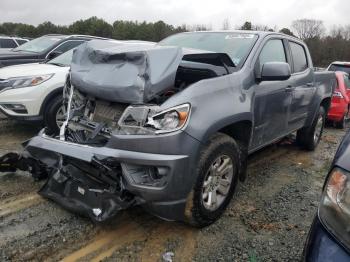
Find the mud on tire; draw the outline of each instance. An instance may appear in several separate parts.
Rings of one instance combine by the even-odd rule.
[[[188,198],[187,203],[186,214],[187,222],[194,226],[199,227],[207,226],[216,221],[223,213],[230,201],[234,193],[238,180],[240,170],[245,165],[241,165],[244,154],[242,154],[236,141],[227,135],[221,133],[217,133],[210,139],[208,144],[201,150],[199,159],[196,171],[197,177],[194,187]],[[209,197],[205,198],[208,194],[206,185],[208,185],[208,181],[213,182],[213,186],[218,181],[211,181],[209,177],[214,177],[214,169],[217,167],[216,173],[219,173],[220,169],[226,163],[232,163],[232,168],[227,168],[227,170],[232,170],[225,175],[222,171],[223,176],[219,183],[220,186],[223,182],[227,183],[232,173],[230,185],[225,188],[225,194],[221,195],[217,193],[217,204],[216,208],[210,208],[207,204],[209,201]]]

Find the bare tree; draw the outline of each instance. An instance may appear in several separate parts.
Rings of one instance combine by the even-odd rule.
[[[186,30],[191,32],[192,31],[208,31],[212,30],[212,26],[211,25],[199,24],[196,24],[192,25],[186,25]]]
[[[223,30],[227,30],[231,29],[231,26],[228,18],[226,18],[223,20],[222,29]]]
[[[274,30],[269,27],[270,26],[259,24],[255,24],[257,25],[253,25],[252,28],[253,30],[258,31],[272,31]]]
[[[325,32],[325,28],[323,24],[323,21],[319,20],[311,19],[301,19],[293,21],[292,26],[292,27],[296,32],[299,38],[304,39],[302,40],[316,38],[321,38]]]

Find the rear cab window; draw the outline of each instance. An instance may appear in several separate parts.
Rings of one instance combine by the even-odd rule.
[[[296,73],[302,72],[306,70],[308,67],[308,63],[306,53],[304,47],[300,44],[290,41],[289,42],[292,57],[293,65],[293,72]]]

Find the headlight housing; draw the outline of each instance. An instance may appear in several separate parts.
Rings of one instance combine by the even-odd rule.
[[[324,189],[320,204],[319,211],[319,217],[324,225],[332,235],[337,238],[340,242],[348,248],[350,248],[350,173],[344,170],[339,168],[334,168],[330,174]]]
[[[54,74],[47,74],[45,75],[29,76],[19,77],[9,78],[6,82],[6,86],[10,88],[19,88],[35,86],[41,84],[46,81],[50,79]]]
[[[188,121],[190,114],[190,104],[186,103],[181,105],[164,110],[160,110],[159,106],[129,106],[125,111],[119,120],[118,124],[120,128],[120,134],[159,134],[173,132],[178,130],[184,127]]]

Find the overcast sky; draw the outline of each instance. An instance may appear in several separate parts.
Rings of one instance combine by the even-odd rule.
[[[243,24],[244,21],[250,21],[254,24],[265,24],[271,27],[277,26],[280,30],[283,27],[290,27],[292,21],[301,18],[322,19],[328,29],[333,25],[350,24],[350,0],[259,0],[145,0],[50,0],[0,0],[0,22],[21,22],[36,25],[45,21],[50,21],[57,24],[67,25],[77,20],[95,16],[102,18],[111,23],[116,20],[156,21],[161,20],[174,25],[189,24],[201,24],[212,25],[213,29],[220,29],[224,19],[228,17],[231,27]]]

